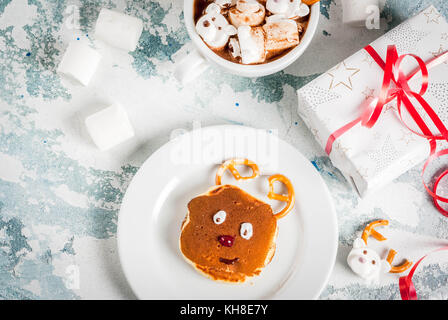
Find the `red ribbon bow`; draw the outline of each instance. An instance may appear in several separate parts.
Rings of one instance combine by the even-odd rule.
[[[404,54],[399,56],[395,45],[388,46],[387,50],[386,63],[370,45],[364,48],[374,60],[384,70],[384,75],[381,90],[379,96],[368,100],[362,105],[363,109],[361,116],[345,125],[333,133],[329,136],[325,150],[328,155],[331,153],[333,144],[335,140],[359,123],[368,128],[372,128],[378,120],[385,105],[397,98],[397,107],[400,120],[411,132],[428,140],[430,144],[430,155],[425,164],[422,171],[422,179],[427,166],[436,158],[448,154],[448,149],[436,152],[436,140],[443,140],[448,141],[448,130],[432,108],[423,97],[429,87],[428,70],[448,60],[448,51],[425,63],[421,58],[413,54]],[[448,217],[448,211],[444,209],[439,205],[438,201],[448,203],[448,199],[440,196],[436,194],[437,188],[441,179],[448,174],[448,168],[437,178],[432,190],[423,182],[425,188],[432,197],[437,208],[442,214]],[[434,135],[426,124],[413,104],[410,98],[414,99],[420,104],[435,126],[439,130],[440,134]],[[400,65],[407,56],[413,58],[418,62],[418,67],[407,76],[403,71]],[[404,106],[421,131],[422,132],[418,132],[408,126],[402,118],[402,106]],[[408,82],[417,74],[421,72],[422,84],[420,91],[416,92],[411,89]]]

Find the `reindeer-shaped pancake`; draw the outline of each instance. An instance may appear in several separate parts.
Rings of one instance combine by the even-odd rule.
[[[237,181],[256,178],[259,174],[258,166],[253,162],[246,159],[232,159],[223,163],[216,174],[216,186],[212,187],[208,192],[191,200],[188,205],[188,213],[182,225],[180,240],[180,249],[186,260],[194,266],[200,272],[214,280],[229,282],[244,282],[247,278],[260,274],[261,270],[270,262],[275,252],[275,243],[277,232],[277,220],[285,216],[294,207],[294,191],[292,185],[288,179],[282,175],[274,175],[268,178],[270,189],[268,198],[286,202],[286,206],[279,213],[274,214],[271,206],[233,185],[221,185],[221,178],[225,171],[229,170]],[[282,182],[288,189],[288,195],[274,194],[273,185],[276,181]],[[248,165],[252,170],[252,175],[247,177],[241,176],[235,166],[238,165]]]

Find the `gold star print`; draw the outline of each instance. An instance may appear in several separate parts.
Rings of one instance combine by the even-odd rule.
[[[339,142],[338,141],[335,147],[335,148],[339,150],[344,154],[348,154],[350,152],[351,148],[347,147],[343,147],[341,143]]]
[[[431,8],[431,10],[427,12],[424,13],[424,14],[427,18],[427,23],[430,24],[432,22],[439,24],[439,20],[438,19],[442,16],[434,9],[436,8]]]
[[[443,45],[440,45],[439,50],[436,52],[430,52],[434,57],[435,58],[439,56],[445,52],[445,49],[441,46]],[[448,62],[448,61],[445,61],[444,64],[447,64]]]
[[[402,132],[402,135],[400,139],[398,139],[407,145],[414,141],[413,133],[409,132]]]
[[[391,111],[392,112],[396,112],[396,111],[398,112],[395,104],[390,104],[386,105],[386,107],[385,112]]]
[[[331,77],[332,77],[329,89],[330,90],[342,85],[346,87],[351,90],[353,89],[352,81],[352,77],[360,71],[360,69],[346,67],[348,66],[343,62],[331,70],[327,74]]]
[[[374,94],[375,90],[373,89],[368,88],[370,87],[366,87],[366,88],[362,93],[365,97],[365,99],[374,98]]]
[[[373,135],[374,140],[380,140],[382,136],[381,133],[377,132],[376,131]]]
[[[314,137],[319,138],[319,131],[316,129],[313,128],[309,130],[311,131],[311,132]]]
[[[365,179],[363,180],[367,180],[367,179],[369,176],[369,170],[366,168],[359,168],[358,171],[359,175],[363,178]]]
[[[365,57],[364,58],[362,61],[362,62],[366,62],[369,66],[372,66],[374,62],[375,62],[371,56],[371,55],[366,52],[364,52]]]

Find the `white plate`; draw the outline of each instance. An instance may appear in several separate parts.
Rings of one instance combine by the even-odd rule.
[[[336,259],[338,237],[336,214],[327,188],[322,179],[311,163],[294,148],[268,131],[238,126],[216,126],[191,131],[169,142],[149,157],[132,180],[123,200],[118,222],[118,246],[121,263],[128,282],[137,296],[142,299],[317,299],[327,282]],[[181,224],[187,212],[187,205],[190,200],[214,185],[215,174],[219,163],[233,157],[248,158],[255,161],[260,167],[263,177],[238,183],[227,173],[222,183],[231,183],[239,186],[258,198],[271,204],[276,211],[282,205],[271,201],[266,196],[268,192],[267,174],[282,173],[290,179],[296,191],[296,206],[289,214],[278,222],[279,230],[276,253],[270,264],[262,270],[261,275],[241,284],[226,284],[215,282],[203,276],[185,262],[178,246]]]

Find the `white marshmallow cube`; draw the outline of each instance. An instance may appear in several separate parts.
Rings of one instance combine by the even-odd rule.
[[[298,25],[294,20],[290,19],[283,19],[276,21],[270,21],[266,23],[263,27],[266,37],[266,49],[268,57],[274,56],[289,48],[293,47],[299,44],[299,38]]]
[[[96,51],[80,41],[72,41],[68,46],[58,67],[57,72],[76,80],[85,86],[87,86],[96,70],[102,56]]]
[[[372,14],[371,10],[370,10],[372,6],[379,8],[379,0],[342,0],[343,12],[343,23],[352,26],[362,27],[366,26],[366,21],[371,14]]]
[[[98,112],[93,114],[86,118],[85,123],[87,130],[95,144],[100,150],[105,151],[133,137],[134,135],[134,131],[132,126],[129,121],[126,111],[118,104],[114,104]]]
[[[140,19],[114,11],[103,8],[100,12],[96,23],[95,32],[96,37],[113,46],[128,51],[134,51],[137,45],[143,29],[143,24]]]
[[[262,27],[239,26],[238,31],[238,37],[242,60],[242,64],[248,64],[263,63],[266,58],[266,52],[265,35]]]

